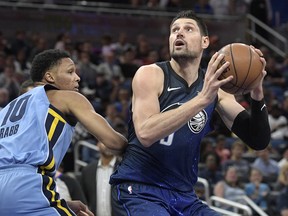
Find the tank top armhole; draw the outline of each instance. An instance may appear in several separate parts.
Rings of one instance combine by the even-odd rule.
[[[161,94],[159,96],[159,100],[164,97],[165,93],[165,89],[169,88],[168,87],[168,77],[169,77],[167,73],[168,73],[168,65],[167,67],[168,61],[163,61],[165,62],[158,62],[155,64],[161,68],[164,75],[164,79],[163,90]]]

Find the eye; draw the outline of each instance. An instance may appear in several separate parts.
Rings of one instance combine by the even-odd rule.
[[[176,33],[179,31],[179,28],[173,28],[171,31],[171,32]]]
[[[187,30],[188,32],[192,32],[194,30],[190,27],[188,27]]]

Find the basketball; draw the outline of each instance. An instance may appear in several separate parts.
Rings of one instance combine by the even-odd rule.
[[[231,94],[237,95],[241,95],[249,93],[259,82],[261,78],[262,69],[263,65],[257,52],[253,50],[250,46],[242,43],[232,43],[227,45],[220,49],[219,53],[221,53],[225,55],[222,61],[220,62],[219,67],[225,63],[226,61],[230,62],[229,67],[220,75],[219,80],[224,79],[231,75],[233,76],[233,79],[228,83],[220,87],[223,89],[223,90]]]

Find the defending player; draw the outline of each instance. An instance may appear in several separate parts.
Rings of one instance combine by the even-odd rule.
[[[210,60],[206,73],[199,68],[203,50],[207,48],[209,44],[208,33],[204,22],[191,11],[182,11],[174,18],[171,24],[169,41],[171,60],[144,66],[137,71],[133,80],[132,119],[129,130],[129,144],[121,164],[112,176],[110,182],[113,186],[113,198],[116,203],[114,207],[118,216],[146,216],[150,215],[161,216],[214,216],[219,215],[198,199],[193,189],[194,185],[197,181],[200,141],[206,134],[212,130],[211,123],[211,115],[216,108],[226,125],[231,130],[253,149],[264,149],[270,141],[270,131],[267,112],[263,98],[262,82],[265,75],[265,59],[261,58],[263,65],[262,79],[257,87],[251,91],[251,115],[235,100],[234,96],[224,92],[219,87],[230,81],[232,77],[219,81],[218,76],[229,66],[228,62],[218,69],[219,62],[223,59],[223,55],[215,54]],[[260,50],[255,50],[260,54]]]
[[[8,104],[0,113],[0,214],[10,216],[47,216],[66,215],[70,216],[75,215],[81,216],[88,215],[93,215],[84,204],[79,201],[74,201],[66,202],[59,199],[59,194],[55,192],[55,188],[54,175],[62,160],[70,144],[76,122],[81,122],[87,129],[92,134],[109,148],[116,151],[121,151],[125,148],[127,143],[125,138],[114,130],[106,121],[103,117],[96,113],[88,100],[78,92],[78,88],[80,79],[76,72],[75,64],[66,52],[58,50],[46,50],[35,57],[32,63],[31,76],[33,82],[40,86],[36,87],[20,96]]]

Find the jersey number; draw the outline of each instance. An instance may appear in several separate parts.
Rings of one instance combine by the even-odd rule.
[[[163,145],[170,146],[172,144],[174,136],[174,133],[173,133],[168,136],[162,139],[161,139],[159,143]]]
[[[21,119],[23,116],[24,115],[28,100],[31,95],[28,95],[18,100],[15,100],[10,103],[8,111],[6,114],[2,123],[1,126],[4,126],[7,122],[8,118],[11,122],[15,122]]]

